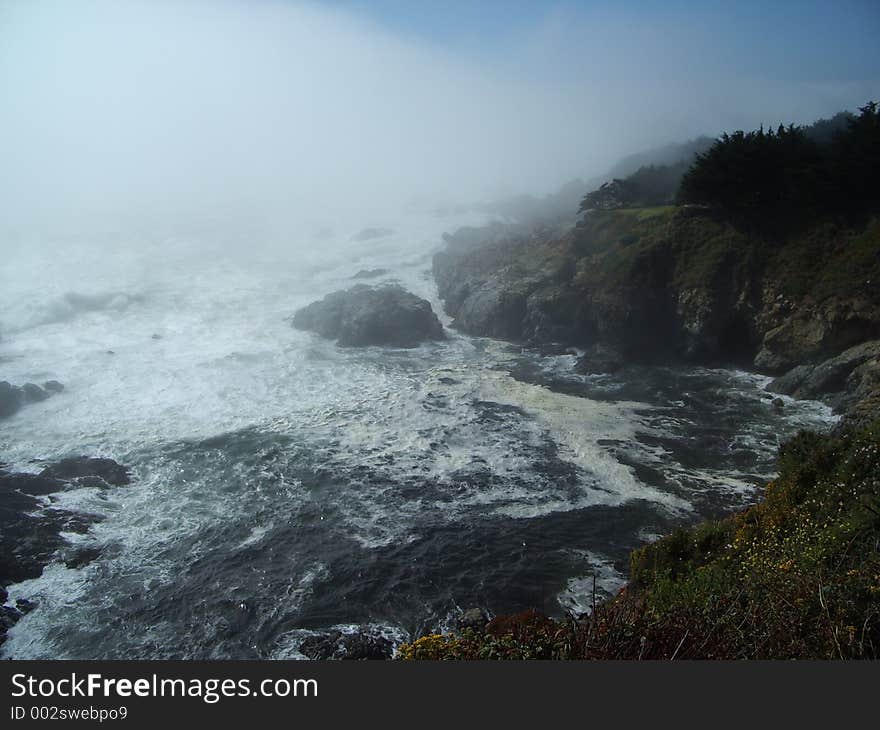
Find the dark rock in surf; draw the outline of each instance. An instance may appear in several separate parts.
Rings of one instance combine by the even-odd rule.
[[[119,485],[129,483],[128,469],[110,459],[80,457],[64,460],[48,467],[39,474],[0,472],[0,587],[40,576],[45,565],[55,560],[62,560],[70,567],[80,567],[95,559],[101,553],[97,548],[74,549],[64,537],[64,533],[85,533],[99,518],[95,515],[68,512],[55,506],[50,495],[69,489],[93,484],[105,488],[110,484]]]
[[[21,407],[23,399],[20,389],[5,381],[0,381],[0,418],[5,418],[15,414]]]
[[[31,496],[43,496],[64,490],[67,485],[64,481],[50,476],[24,473],[17,473],[7,474],[0,474],[0,493],[12,490]]]
[[[42,401],[48,398],[50,394],[39,386],[33,383],[26,383],[20,388],[25,402],[30,403],[34,403]]]
[[[63,385],[55,381],[48,381],[43,388],[33,383],[27,383],[21,387],[13,385],[6,381],[0,381],[0,418],[5,418],[14,415],[22,407],[27,404],[40,402],[63,390]]]
[[[594,345],[585,352],[585,354],[579,357],[575,365],[576,372],[583,374],[605,374],[617,372],[624,366],[624,358],[620,353],[612,348],[602,345]]]
[[[374,288],[364,285],[359,285],[345,291],[334,292],[298,311],[292,321],[294,327],[315,332],[326,338],[336,339],[341,346],[357,346],[385,345],[399,347],[414,347],[424,341],[445,339],[443,328],[428,302],[395,285]]]
[[[29,613],[36,608],[38,604],[30,600],[26,599],[18,599],[15,604],[15,608],[23,615]]]
[[[41,472],[40,476],[62,479],[71,479],[89,477],[98,477],[109,485],[118,486],[127,485],[130,481],[127,468],[111,459],[82,456],[64,459],[47,467]]]
[[[306,638],[301,644],[299,648],[300,653],[314,660],[386,660],[391,658],[393,653],[393,646],[390,640],[383,637],[371,634],[359,632],[355,633],[345,633],[335,630]]]

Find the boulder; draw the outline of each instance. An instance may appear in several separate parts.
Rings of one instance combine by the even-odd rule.
[[[468,629],[476,631],[483,630],[489,621],[488,615],[480,607],[475,607],[467,610],[460,616],[457,623],[459,630],[466,630]]]
[[[766,390],[772,393],[794,396],[815,367],[811,365],[801,365],[792,369],[783,375],[776,378],[766,386]]]
[[[445,339],[445,334],[442,326],[427,300],[422,299],[396,285],[377,287],[359,285],[345,291],[334,292],[296,312],[292,321],[294,327],[315,332],[326,338],[336,339],[341,346],[356,346],[385,345],[399,347],[414,347],[424,341]]]

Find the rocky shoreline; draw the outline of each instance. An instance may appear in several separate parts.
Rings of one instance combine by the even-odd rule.
[[[580,367],[583,372],[610,372],[624,362],[648,362],[732,365],[778,377],[767,390],[776,393],[826,401],[843,415],[845,424],[863,425],[877,416],[880,399],[880,287],[875,274],[880,243],[880,223],[872,221],[863,230],[824,226],[778,242],[741,232],[706,208],[667,206],[663,208],[591,211],[579,222],[531,230],[494,224],[481,229],[466,228],[446,237],[446,247],[434,256],[432,269],[445,310],[459,331],[541,347],[554,345],[585,350]]]
[[[45,566],[60,558],[68,568],[79,568],[95,560],[100,552],[91,548],[75,548],[63,537],[63,533],[85,533],[98,518],[94,515],[70,512],[58,507],[53,495],[73,489],[88,488],[108,489],[127,485],[130,481],[128,469],[111,459],[82,456],[70,458],[48,464],[38,473],[9,472],[0,463],[0,647],[5,642],[6,632],[26,613],[36,607],[31,601],[20,599],[13,605],[8,603],[7,585],[41,576]]]

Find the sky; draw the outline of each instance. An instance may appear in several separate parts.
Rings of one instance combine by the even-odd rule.
[[[358,216],[397,205],[449,205],[520,193],[546,194],[573,177],[595,178],[624,155],[669,142],[781,122],[805,123],[880,97],[880,2],[587,2],[340,0],[0,0],[0,219],[62,219],[67,215],[99,217],[125,213],[207,215],[219,210],[288,218]]]
[[[734,73],[794,80],[846,80],[874,78],[880,65],[880,45],[876,40],[880,25],[880,5],[874,0],[793,0],[760,1],[662,0],[540,2],[533,0],[454,0],[432,3],[397,0],[330,0],[329,5],[356,13],[398,33],[486,58],[515,59],[538,33],[564,41],[541,49],[550,56],[548,65],[571,57],[584,58],[587,45],[610,52],[616,47],[638,55],[658,49],[676,58],[681,68],[698,63],[711,73]]]

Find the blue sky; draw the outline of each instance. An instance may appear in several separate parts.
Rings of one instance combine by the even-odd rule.
[[[651,26],[670,37],[666,52],[679,57],[683,65],[698,64],[716,71],[748,73],[771,78],[806,80],[861,80],[877,77],[880,66],[880,2],[876,0],[842,0],[819,2],[812,0],[788,0],[755,2],[751,0],[686,2],[679,0],[641,0],[610,2],[606,0],[568,0],[564,2],[541,2],[525,0],[439,0],[435,3],[412,0],[325,0],[322,4],[345,9],[381,25],[396,34],[458,50],[490,60],[509,60],[518,56],[518,45],[540,29],[555,25],[568,29],[570,34],[560,33],[564,45],[556,51],[573,50],[569,47],[597,34],[617,43],[628,30],[640,38]],[[647,48],[664,49],[657,37]]]

